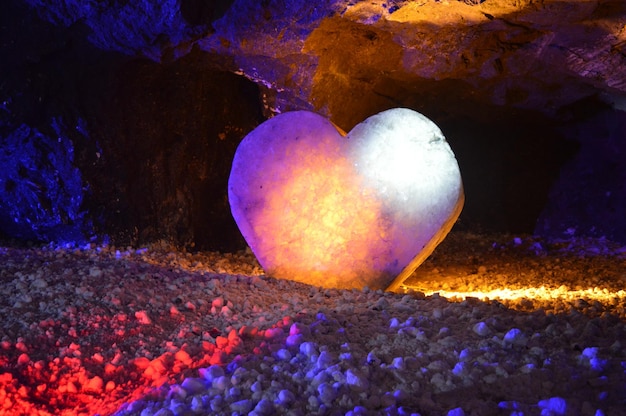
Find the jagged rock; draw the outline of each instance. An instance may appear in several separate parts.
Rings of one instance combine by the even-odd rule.
[[[74,146],[68,138],[61,135],[62,126],[58,120],[52,120],[52,124],[57,132],[56,137],[50,137],[26,125],[21,125],[4,138],[0,152],[0,183],[2,187],[0,194],[0,230],[12,237],[25,240],[38,241],[54,239],[58,241],[83,241],[90,237],[88,220],[82,204],[83,190],[83,182],[80,171],[74,165]]]

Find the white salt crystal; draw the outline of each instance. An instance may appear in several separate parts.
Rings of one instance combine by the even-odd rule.
[[[275,409],[274,404],[270,401],[266,399],[261,399],[256,405],[254,409],[254,412],[261,416],[274,414]]]
[[[485,337],[490,335],[491,331],[487,324],[483,322],[478,322],[480,323],[476,323],[473,327],[473,331],[480,336],[481,336]]]
[[[462,361],[467,361],[471,360],[473,355],[472,351],[468,348],[464,348],[459,354],[459,359]]]
[[[469,365],[465,362],[458,362],[454,367],[452,370],[452,373],[458,376],[460,376],[468,372],[469,370]]]
[[[395,357],[392,361],[392,366],[397,369],[400,370],[404,370],[406,367],[403,357]]]
[[[306,356],[310,358],[317,354],[317,345],[313,342],[304,342],[299,346],[299,351]]]
[[[289,335],[286,340],[285,342],[286,346],[290,347],[294,347],[298,346],[302,343],[304,338],[302,334],[295,334],[293,335]]]
[[[242,400],[231,403],[230,408],[231,412],[236,412],[241,414],[245,414],[249,413],[252,409],[253,405],[252,401],[248,399],[243,399],[245,400]]]
[[[286,405],[293,403],[295,400],[295,396],[291,391],[284,389],[279,392],[278,397],[279,402]]]
[[[34,281],[33,280],[32,286],[39,289],[47,287],[48,285],[46,281],[40,278],[39,278]]]
[[[204,405],[203,401],[201,397],[196,396],[192,398],[190,408],[192,412],[199,414],[203,413],[204,409]]]
[[[333,400],[335,400],[337,396],[337,392],[333,386],[327,383],[323,383],[318,386],[317,390],[321,401],[329,405]]]
[[[268,275],[326,287],[385,289],[401,271],[401,280],[410,274],[446,234],[460,212],[464,199],[459,168],[453,153],[439,128],[424,116],[407,108],[396,108],[374,115],[358,125],[344,137],[330,121],[317,114],[305,111],[283,113],[264,122],[244,138],[237,148],[228,183],[228,195],[233,216],[242,234]],[[388,308],[388,302],[382,301],[373,308]]]
[[[366,362],[371,365],[378,365],[382,362],[381,361],[376,355],[373,351],[370,351],[367,356]]]
[[[229,401],[239,398],[241,395],[241,389],[240,389],[237,387],[231,387],[228,391],[227,396],[226,396]]]
[[[206,387],[205,383],[202,379],[194,378],[189,377],[184,379],[181,384],[181,386],[187,393],[192,394],[196,394],[204,391]]]
[[[207,368],[203,368],[199,369],[199,373],[202,377],[208,381],[212,381],[225,375],[223,368],[217,365],[213,365]]]
[[[161,409],[152,415],[155,416],[175,416],[175,413],[170,410],[171,409],[169,409],[165,408]],[[142,413],[143,415],[143,412]]]
[[[566,400],[560,397],[553,397],[545,400],[540,400],[537,405],[542,409],[549,411],[551,415],[565,415],[567,411],[567,404]]]
[[[184,414],[189,411],[188,410],[186,403],[179,400],[173,400],[170,404],[169,408],[173,413],[175,415],[180,415]]]
[[[524,346],[528,343],[528,339],[525,335],[519,328],[513,328],[507,332],[503,339],[504,346],[508,344],[518,346]]]
[[[215,395],[211,401],[210,404],[211,409],[213,412],[217,412],[221,410],[221,409],[224,405],[224,400],[222,396],[220,395]]]
[[[465,413],[462,408],[458,407],[459,408],[451,409],[447,414],[447,416],[465,416]]]
[[[333,363],[334,359],[333,355],[330,352],[326,351],[321,351],[318,358],[316,363],[317,367],[321,369],[326,368]]]
[[[310,332],[308,326],[298,322],[291,324],[289,331],[289,335],[303,334],[307,334]]]
[[[212,381],[212,386],[217,389],[223,391],[227,389],[231,386],[230,380],[228,377],[224,376],[220,376]]]
[[[100,393],[101,393],[103,389],[104,383],[102,378],[98,376],[94,376],[94,377],[88,380],[86,384],[83,385],[83,391],[87,392]]]
[[[346,376],[346,383],[353,389],[357,391],[363,391],[369,389],[369,381],[362,372],[356,369],[348,369],[345,374]]]
[[[292,357],[292,355],[289,351],[289,350],[283,348],[283,349],[278,350],[276,353],[276,357],[281,360],[285,361],[289,361]]]
[[[138,311],[134,314],[136,319],[142,324],[147,325],[151,324],[152,322],[147,313],[145,310],[141,310],[143,311]]]

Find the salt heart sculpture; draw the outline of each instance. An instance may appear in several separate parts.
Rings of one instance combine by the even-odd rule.
[[[267,274],[272,276],[329,288],[363,288],[395,290],[432,252],[452,228],[463,206],[464,194],[458,164],[440,129],[424,115],[408,109],[398,108],[385,111],[366,119],[346,135],[321,115],[306,111],[296,111],[281,114],[264,122],[243,139],[236,151],[228,183],[228,196],[233,216],[242,234]]]

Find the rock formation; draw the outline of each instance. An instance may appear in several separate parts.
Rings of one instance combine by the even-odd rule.
[[[235,147],[244,136],[267,117],[290,110],[312,110],[328,118],[345,131],[378,111],[404,106],[423,113],[441,127],[458,159],[468,199],[458,225],[467,229],[541,233],[552,236],[591,235],[626,241],[625,183],[626,5],[622,0],[589,0],[381,1],[225,0],[207,3],[196,0],[119,2],[8,0],[0,6],[2,60],[0,94],[0,137],[5,148],[22,128],[51,139],[59,136],[75,152],[71,167],[78,168],[83,187],[61,183],[72,175],[50,176],[16,188],[10,184],[21,176],[19,166],[0,183],[1,224],[16,223],[5,208],[15,201],[31,201],[30,212],[40,212],[87,237],[108,235],[121,243],[166,239],[179,244],[230,250],[243,244],[228,214],[224,184]],[[49,182],[66,191],[76,189],[73,201],[81,201],[75,220],[45,203]],[[61,239],[55,231],[43,232],[36,216],[23,222],[37,232],[28,237],[44,241]],[[37,155],[23,158],[25,170],[37,168]],[[5,236],[24,238],[7,226],[1,226]]]

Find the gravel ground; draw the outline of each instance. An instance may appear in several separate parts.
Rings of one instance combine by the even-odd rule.
[[[233,254],[181,252],[160,244],[143,249],[86,246],[79,248],[0,248],[0,317],[0,415],[271,415],[275,414],[310,415],[626,415],[626,247],[603,240],[577,239],[549,243],[529,236],[492,236],[453,232],[402,288],[402,293],[324,289],[266,277],[249,251]]]

